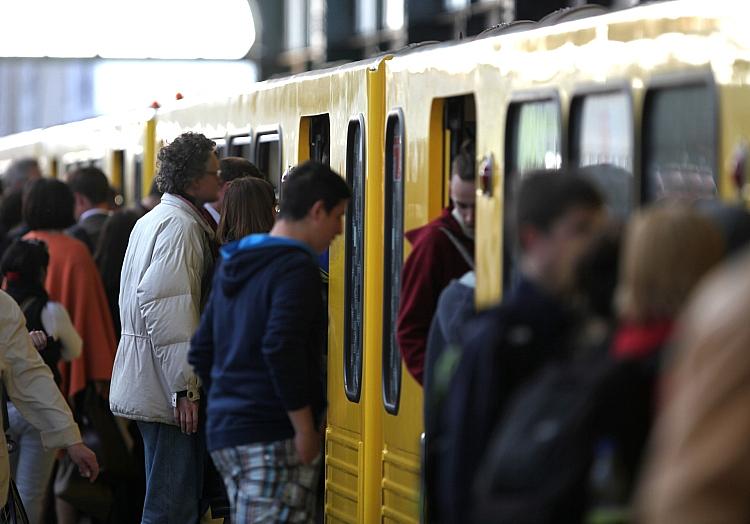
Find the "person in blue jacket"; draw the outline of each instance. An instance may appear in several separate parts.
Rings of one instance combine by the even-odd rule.
[[[345,181],[322,163],[306,162],[284,183],[283,198],[276,223],[270,233],[250,235],[221,248],[222,263],[215,276],[212,296],[190,345],[189,360],[199,376],[208,395],[207,412],[207,445],[216,466],[224,479],[232,508],[231,522],[308,522],[315,514],[315,489],[320,468],[321,426],[325,404],[322,363],[322,343],[327,321],[320,290],[321,282],[317,258],[342,231],[342,220],[352,193]]]

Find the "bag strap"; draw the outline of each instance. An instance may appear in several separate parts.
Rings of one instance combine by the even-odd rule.
[[[445,234],[457,250],[472,271],[475,269],[473,257],[466,248],[453,233],[446,228],[441,226],[439,229]]]

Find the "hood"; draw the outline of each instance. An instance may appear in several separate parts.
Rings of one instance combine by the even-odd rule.
[[[314,260],[318,257],[307,244],[296,240],[282,237],[273,237],[266,234],[255,234],[227,244],[220,249],[221,261],[219,269],[219,282],[224,293],[228,296],[232,296],[243,286],[246,280],[275,262],[282,253],[297,252]]]

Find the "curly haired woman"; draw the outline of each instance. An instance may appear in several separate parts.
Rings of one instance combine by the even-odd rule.
[[[202,308],[208,297],[208,289],[216,251],[214,223],[203,207],[204,203],[216,201],[219,188],[219,162],[214,150],[215,143],[201,134],[184,133],[160,151],[157,184],[164,193],[159,205],[137,222],[131,234],[123,265],[120,289],[120,311],[122,330],[112,376],[110,406],[114,414],[137,421],[144,442],[146,469],[146,496],[143,511],[143,522],[175,522],[193,524],[199,521],[205,445],[198,431],[198,402],[200,395],[198,380],[187,360],[190,339],[198,324]]]

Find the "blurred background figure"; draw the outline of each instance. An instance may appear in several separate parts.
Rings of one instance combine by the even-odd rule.
[[[129,237],[137,221],[142,215],[139,209],[120,209],[107,218],[102,228],[94,258],[99,271],[107,298],[117,341],[120,339],[121,325],[118,302],[121,272]]]
[[[266,178],[258,168],[254,164],[243,158],[239,157],[226,157],[220,160],[219,175],[220,182],[219,191],[219,197],[217,201],[208,203],[204,205],[216,223],[219,224],[224,206],[224,196],[230,183],[235,180],[248,177],[266,180]]]
[[[160,203],[161,199],[163,193],[159,189],[155,179],[150,189],[149,194],[142,198],[141,200],[137,205],[137,207],[143,215],[149,212]]]
[[[32,158],[23,158],[15,161],[10,165],[3,175],[2,179],[3,193],[10,193],[23,190],[27,182],[38,179],[42,177],[41,169],[36,159]]]
[[[75,204],[74,213],[77,221],[76,225],[69,228],[67,232],[85,243],[93,255],[97,247],[100,233],[110,214],[108,198],[110,188],[108,180],[104,172],[95,167],[78,168],[70,174],[67,182],[75,198]]]
[[[747,317],[750,305],[750,253],[746,252],[729,265],[716,272],[700,288],[679,321],[670,365],[667,369],[662,407],[655,429],[645,474],[639,487],[638,521],[646,524],[672,522],[691,524],[711,522],[739,523],[750,521],[750,456],[748,445],[750,438],[750,324]]]
[[[2,176],[2,204],[0,208],[0,256],[11,242],[27,233],[28,229],[23,222],[22,211],[23,190],[29,182],[41,178],[42,174],[38,162],[32,158],[23,158],[13,162]]]
[[[275,219],[275,199],[273,187],[269,182],[259,178],[248,177],[237,179],[225,185],[223,200],[222,213],[217,232],[218,241],[222,244],[241,239],[245,236],[258,233],[267,233],[273,226]]]

